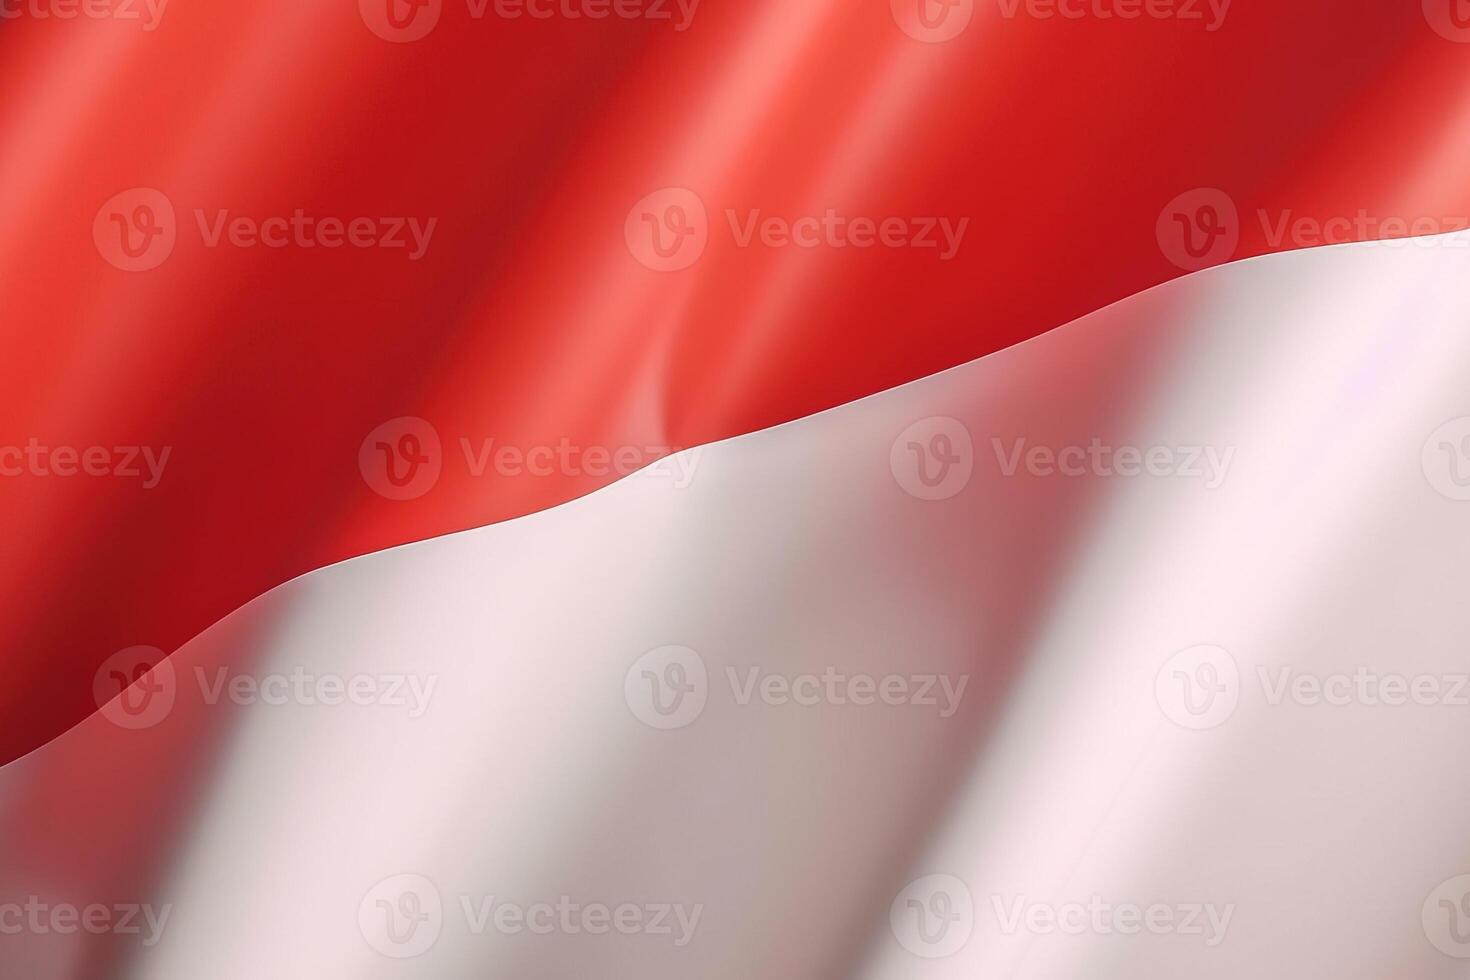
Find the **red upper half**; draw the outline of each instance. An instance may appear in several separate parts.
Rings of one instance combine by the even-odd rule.
[[[117,650],[143,644],[171,650],[237,606],[295,575],[357,554],[521,515],[591,491],[666,451],[746,432],[849,401],[995,351],[1194,268],[1273,250],[1460,228],[1470,207],[1461,165],[1470,154],[1470,28],[1455,18],[1457,0],[1277,3],[1194,0],[703,0],[383,0],[172,2],[128,5],[143,18],[47,16],[48,0],[31,0],[0,27],[0,258],[0,528],[1,761],[18,756],[93,711],[97,668]]]

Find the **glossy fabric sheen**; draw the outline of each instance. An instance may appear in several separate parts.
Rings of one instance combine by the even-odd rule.
[[[141,643],[170,652],[242,604],[297,575],[342,559],[534,512],[600,488],[628,470],[598,462],[476,476],[465,463],[491,439],[525,454],[568,446],[641,460],[805,416],[934,373],[1033,336],[1182,273],[1159,236],[1172,201],[1202,187],[1227,194],[1240,217],[1209,263],[1314,243],[1280,227],[1285,216],[1329,223],[1338,238],[1393,237],[1418,219],[1441,223],[1470,212],[1463,171],[1470,78],[1449,8],[1403,2],[1232,3],[1222,19],[1035,16],[1011,3],[960,3],[965,29],[939,44],[919,28],[940,6],[828,0],[704,0],[687,19],[500,16],[497,4],[170,0],[154,25],[115,18],[14,16],[0,24],[0,261],[0,446],[168,450],[159,478],[65,478],[28,472],[0,479],[1,759],[15,759],[95,711],[92,680],[107,657]],[[359,448],[381,425],[403,417],[425,419],[444,442],[444,469],[430,492],[404,501],[377,494],[359,469]],[[666,187],[695,194],[708,216],[704,253],[686,269],[656,272],[628,244],[636,204]],[[829,212],[847,220],[966,223],[958,248],[774,246],[763,222],[776,217],[801,236]],[[118,234],[162,233],[169,207],[171,252],[153,269],[131,272]]]
[[[0,904],[145,904],[164,923],[157,934],[11,936],[11,963],[29,979],[335,977],[1014,977],[1018,980],[1459,977],[1470,778],[1456,761],[1466,728],[1465,692],[1428,704],[1380,684],[1367,697],[1328,679],[1326,699],[1292,680],[1357,675],[1463,681],[1470,493],[1470,236],[1355,246],[1264,256],[1164,285],[1015,348],[807,419],[706,447],[547,512],[360,558],[306,575],[248,605],[186,645],[136,690],[0,774]],[[346,679],[414,680],[344,704]],[[264,693],[296,676],[344,680],[281,698]],[[605,928],[616,908],[633,931]]]

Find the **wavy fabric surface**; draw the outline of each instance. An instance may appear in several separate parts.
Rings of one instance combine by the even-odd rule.
[[[99,925],[132,908],[137,931],[25,934],[11,940],[7,976],[72,978],[577,976],[1162,978],[1459,977],[1470,950],[1465,843],[1470,779],[1454,761],[1464,739],[1470,494],[1470,234],[1263,256],[1168,283],[1015,348],[813,417],[692,451],[550,511],[364,557],[302,576],[227,617],[67,734],[0,772],[0,909],[103,905]]]
[[[804,416],[967,362],[1205,264],[1332,241],[1397,237],[1459,227],[1470,210],[1463,174],[1470,75],[1459,1],[1410,3],[971,0],[706,0],[702,3],[436,0],[15,2],[0,27],[0,258],[11,273],[0,280],[0,671],[0,761],[19,758],[96,710],[96,681],[111,656],[143,644],[170,653],[239,606],[300,574],[352,557],[541,510],[585,494],[662,455]]]

